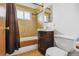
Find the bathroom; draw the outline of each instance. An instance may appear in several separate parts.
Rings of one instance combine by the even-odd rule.
[[[8,4],[2,3],[0,5],[0,39],[2,43],[0,43],[1,50],[0,55],[8,56],[12,55],[11,56],[17,55],[15,56],[79,56],[79,45],[78,41],[79,30],[78,25],[79,25],[78,21],[79,23],[79,4],[77,3],[65,3],[67,4],[63,3],[15,3],[17,4],[13,3],[14,4],[15,4],[17,12],[17,16],[16,16],[18,20],[18,25],[17,29],[19,29],[19,36],[18,45],[20,45],[20,48],[19,46],[18,50],[13,48],[15,45],[10,39],[8,40],[7,41],[6,34],[7,34],[9,38],[9,36],[7,32],[5,34],[5,30],[10,30],[10,27],[6,27],[8,21],[10,21],[9,17],[7,15],[9,9],[10,9],[9,7],[8,11],[5,5],[9,4],[7,3]],[[10,46],[9,48],[7,46],[7,54],[5,50],[7,45],[9,46],[9,45],[10,44],[14,45],[14,46]],[[9,20],[7,20],[6,17],[7,16]],[[12,23],[8,24],[8,26],[12,25],[10,24]],[[67,51],[66,51],[63,49],[67,49]],[[59,54],[55,52],[60,52]],[[10,41],[9,42],[9,44],[6,42]],[[11,48],[12,49],[14,50],[12,52]],[[12,27],[14,25],[13,23]],[[47,40],[46,41],[46,42],[43,41]],[[52,50],[52,52],[49,51]],[[58,38],[59,40],[56,39]],[[41,47],[42,44],[42,49]],[[6,19],[6,21],[4,20]],[[43,40],[40,40],[41,39]],[[43,43],[40,43],[41,42]]]

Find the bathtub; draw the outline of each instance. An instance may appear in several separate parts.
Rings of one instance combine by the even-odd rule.
[[[20,38],[20,42],[25,41],[33,40],[37,40],[39,38],[36,36],[32,36],[30,37],[26,37]]]
[[[15,52],[11,54],[6,54],[6,56],[15,55],[23,53],[36,49],[38,49],[38,44],[33,44],[35,45],[31,45],[19,48],[19,50],[15,50]],[[37,36],[34,36],[30,37],[26,37],[20,38],[20,42],[33,40],[38,40],[38,37]]]

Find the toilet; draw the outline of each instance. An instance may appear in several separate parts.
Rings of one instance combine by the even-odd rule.
[[[74,49],[75,44],[77,37],[74,37],[62,35],[55,35],[54,38],[54,42],[55,40],[56,47],[51,47],[46,50],[46,54],[44,55],[49,56],[67,56],[70,51],[71,53]]]

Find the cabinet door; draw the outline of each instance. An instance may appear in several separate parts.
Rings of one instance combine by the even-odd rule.
[[[4,25],[5,27],[4,21],[5,20],[0,19],[0,56],[3,55],[5,55],[5,32]]]
[[[47,48],[48,48],[48,44],[47,46],[45,42],[41,42],[38,47],[39,50],[44,56]]]

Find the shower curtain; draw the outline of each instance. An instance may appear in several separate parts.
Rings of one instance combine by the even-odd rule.
[[[10,53],[12,53],[20,47],[20,39],[19,34],[18,21],[16,17],[16,7],[14,3],[6,3],[6,53],[12,54]]]

